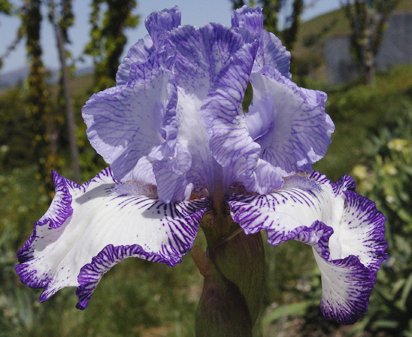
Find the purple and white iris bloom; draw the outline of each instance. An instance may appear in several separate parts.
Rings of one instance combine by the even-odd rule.
[[[234,12],[231,29],[215,23],[199,28],[180,25],[180,12],[175,8],[151,14],[146,20],[148,35],[133,46],[119,67],[116,86],[93,95],[82,110],[90,143],[110,166],[87,183],[79,185],[53,172],[56,194],[46,214],[36,222],[32,235],[18,253],[19,263],[16,268],[22,282],[31,287],[44,289],[39,299],[44,302],[63,287],[77,287],[78,307],[84,310],[102,276],[113,266],[127,257],[137,257],[174,266],[191,249],[205,212],[221,213],[227,211],[247,235],[265,230],[270,244],[277,245],[288,240],[297,240],[310,245],[321,272],[323,291],[320,308],[324,316],[342,323],[352,323],[365,312],[378,269],[385,258],[384,218],[371,201],[355,193],[353,180],[346,176],[335,184],[311,169],[311,165],[325,155],[334,126],[325,109],[326,95],[322,92],[300,88],[292,82],[289,70],[290,55],[274,35],[263,30],[261,9],[243,8]],[[247,114],[243,111],[242,104],[248,83],[253,87],[253,98]]]

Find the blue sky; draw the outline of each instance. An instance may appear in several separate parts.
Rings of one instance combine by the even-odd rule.
[[[142,21],[138,28],[127,32],[128,40],[127,48],[147,33],[143,24],[143,20],[149,13],[177,5],[181,10],[183,24],[189,24],[199,26],[203,25],[209,22],[218,22],[227,25],[230,23],[231,11],[231,2],[228,0],[138,0],[138,6],[136,11],[141,17]],[[89,4],[89,0],[74,0],[74,9],[76,20],[75,25],[70,31],[70,35],[73,42],[71,49],[73,55],[76,56],[80,55],[88,39],[89,25],[88,26]],[[58,64],[55,46],[54,37],[48,23],[44,23],[42,29],[42,42],[44,53],[44,62],[50,68],[56,68]],[[19,24],[18,19],[0,16],[0,55],[4,53],[5,49],[13,39]],[[339,7],[339,0],[308,0],[307,3],[315,3],[308,8],[304,14],[304,19],[308,19],[325,12],[335,9]],[[26,66],[24,45],[22,44],[9,56],[0,72],[0,74]],[[83,65],[89,65],[90,60]]]

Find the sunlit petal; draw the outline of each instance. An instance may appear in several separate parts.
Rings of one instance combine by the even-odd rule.
[[[22,282],[31,287],[44,289],[39,300],[45,301],[60,289],[66,287],[78,287],[79,302],[77,307],[85,308],[100,278],[115,264],[128,257],[137,257],[151,261],[162,262],[172,266],[180,262],[183,255],[192,247],[200,221],[208,206],[207,200],[188,201],[166,204],[141,194],[150,192],[145,188],[132,183],[122,184],[115,181],[110,170],[106,169],[88,183],[78,186],[54,173],[54,180],[56,184],[56,196],[46,214],[36,223],[31,237],[18,254],[20,264],[15,267]]]

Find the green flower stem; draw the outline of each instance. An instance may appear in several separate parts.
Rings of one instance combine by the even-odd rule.
[[[264,289],[264,254],[262,238],[260,234],[247,236],[240,230],[238,225],[231,220],[230,216],[218,216],[209,213],[201,224],[206,237],[208,248],[206,254],[197,249],[193,253],[194,259],[204,279],[203,289],[196,315],[196,337],[252,337],[255,325],[262,308]]]

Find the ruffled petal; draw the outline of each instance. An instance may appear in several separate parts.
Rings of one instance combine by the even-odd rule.
[[[149,62],[143,65],[135,65],[136,71],[139,71],[139,79],[135,81],[108,89],[92,96],[83,108],[83,117],[87,126],[87,134],[92,145],[111,167],[116,178],[123,181],[134,180],[141,174],[137,163],[142,157],[147,156],[156,148],[168,140],[176,138],[177,126],[175,118],[176,100],[176,87],[170,82],[171,76],[170,72],[162,69],[155,63]]]
[[[315,257],[321,271],[323,288],[321,307],[324,316],[345,324],[355,322],[366,310],[369,297],[376,279],[376,274],[385,258],[387,245],[384,236],[384,216],[377,209],[373,202],[355,193],[353,180],[346,176],[333,185],[324,175],[315,172],[309,177],[297,176],[287,179],[283,188],[267,195],[233,196],[229,202],[232,217],[248,235],[266,229],[269,243],[275,246],[288,240],[298,240],[314,247]]]
[[[261,66],[262,72],[269,76],[276,78],[278,72],[283,76],[288,79],[292,78],[290,71],[290,64],[291,54],[282,43],[278,37],[271,33],[265,31],[263,34],[262,51],[262,56],[263,60]]]
[[[133,65],[141,64],[146,63],[153,54],[155,50],[152,39],[148,34],[142,39],[141,39],[131,47],[124,58],[119,66],[118,70],[116,74],[116,85],[123,85],[127,84],[127,82],[136,78],[131,71]]]
[[[146,28],[150,35],[153,41],[154,46],[157,50],[161,49],[162,45],[167,37],[168,37],[168,33],[181,24],[181,13],[177,6],[169,9],[165,9],[161,11],[152,13],[146,18],[145,23]]]
[[[259,39],[259,46],[253,67],[253,73],[259,73],[264,72],[269,76],[274,76],[278,72],[286,78],[291,78],[290,69],[290,61],[291,55],[282,44],[280,40],[273,34],[268,32],[263,29],[263,18],[262,9],[258,8],[250,8],[245,6],[235,11],[232,17],[232,27],[238,30],[246,42],[250,42],[255,39]]]
[[[178,142],[191,154],[192,166],[186,178],[196,187],[206,187],[211,192],[218,181],[223,184],[222,179],[224,180],[221,167],[215,163],[214,156],[219,147],[212,145],[216,137],[222,138],[221,133],[217,136],[219,125],[211,129],[216,112],[212,110],[231,109],[237,109],[241,104],[254,56],[253,45],[246,45],[239,34],[218,24],[210,24],[199,29],[189,26],[179,27],[172,32],[169,37],[176,53],[175,58],[174,71],[178,93],[177,113],[179,126]],[[238,111],[229,111],[233,118],[239,118]],[[229,168],[223,172],[228,176],[232,175],[226,171],[233,171]],[[212,107],[211,100],[219,101]],[[243,125],[243,135],[248,131]],[[237,149],[240,150],[241,144],[236,144]],[[228,140],[228,147],[231,140]]]
[[[141,194],[148,193],[145,187],[134,183],[122,184],[115,181],[110,170],[106,168],[88,183],[78,186],[54,173],[54,180],[56,184],[56,196],[47,212],[35,225],[32,236],[18,253],[19,263],[15,268],[22,282],[31,287],[44,289],[39,300],[44,301],[48,299],[62,287],[78,286],[79,308],[85,308],[100,278],[115,264],[127,257],[138,257],[146,260],[165,263],[172,266],[180,262],[182,257],[192,246],[202,217],[208,206],[206,199],[166,204]]]
[[[329,145],[334,126],[330,118],[325,112],[326,95],[322,92],[300,88],[279,74],[276,80],[263,75],[257,74],[252,75],[251,80],[253,91],[253,100],[245,119],[251,136],[261,147],[261,158],[276,167],[280,168],[288,173],[293,173],[303,169],[307,169],[315,162],[324,156]]]
[[[252,170],[256,167],[258,158],[259,147],[248,134],[248,131],[244,119],[242,108],[242,103],[250,74],[257,45],[255,44],[248,44],[234,54],[229,65],[222,69],[218,79],[212,88],[206,101],[202,108],[208,131],[210,135],[209,145],[214,158],[225,170],[233,172],[233,179],[243,182],[243,177],[249,177],[253,172]]]
[[[193,184],[188,182],[187,175],[192,166],[192,157],[190,153],[178,143],[173,142],[171,145],[167,143],[160,147],[159,160],[153,160],[153,168],[156,178],[157,192],[160,200],[167,203],[180,200],[188,200],[192,192]]]
[[[252,43],[253,41],[260,40],[264,30],[263,25],[263,14],[261,8],[252,8],[244,6],[234,11],[231,22],[233,28],[241,34],[244,40],[248,43]]]
[[[185,92],[196,96],[201,99],[205,98],[218,77],[220,72],[228,63],[230,59],[244,44],[240,35],[233,31],[219,24],[209,24],[198,29],[191,26],[183,26],[176,29],[169,35],[169,39],[176,54],[175,56],[174,73],[176,77],[177,86],[183,88]]]
[[[324,317],[328,319],[334,320],[341,324],[351,324],[357,321],[367,310],[369,297],[376,281],[376,274],[364,266],[360,261],[358,257],[351,255],[343,259],[337,260],[324,260],[314,249],[314,255],[321,273],[322,287],[322,298],[320,304],[321,311]]]
[[[145,63],[152,57],[154,56],[158,59],[163,57],[159,56],[167,50],[167,36],[170,31],[180,25],[181,21],[181,14],[177,7],[169,9],[165,9],[159,12],[155,12],[148,16],[145,21],[145,25],[149,34],[132,46],[125,57],[120,64],[116,77],[116,85],[123,85],[132,80],[137,80],[140,74],[133,71],[133,66]],[[165,55],[167,60],[168,55]]]
[[[321,221],[328,225],[335,222],[341,216],[344,203],[344,199],[340,196],[336,197],[333,191],[332,186],[328,183],[323,184],[316,180],[299,176],[294,176],[286,180],[284,187],[272,193],[265,195],[233,196],[229,201],[232,217],[243,229],[246,234],[253,234],[263,230],[268,230],[268,241],[273,245],[277,245],[294,238],[296,234],[301,228],[310,226],[317,221]]]

